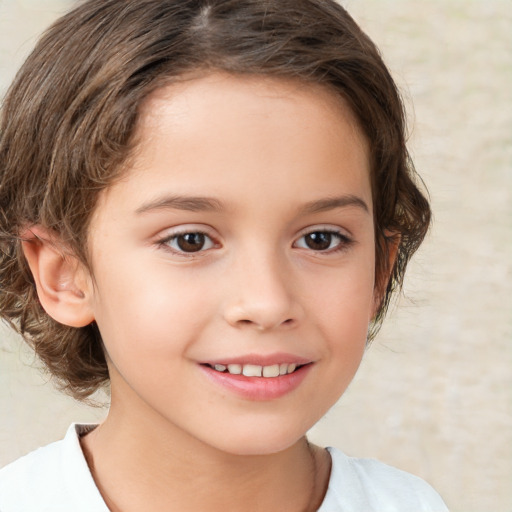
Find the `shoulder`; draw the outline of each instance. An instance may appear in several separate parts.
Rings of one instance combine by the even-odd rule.
[[[95,485],[80,447],[78,432],[83,427],[76,425],[71,425],[64,439],[38,449],[17,460],[0,470],[0,511],[5,512],[20,512],[36,510],[42,512],[62,512],[70,510],[88,512],[104,512],[108,511]]]
[[[447,508],[440,496],[430,485],[420,478],[372,459],[361,459],[349,457],[338,450],[329,447],[332,463],[331,475],[326,499],[318,512],[355,511],[364,510],[368,512],[408,512],[412,510],[419,512],[447,512]]]
[[[29,509],[30,505],[35,506],[36,503],[50,503],[55,500],[55,494],[57,490],[57,482],[53,481],[60,473],[61,446],[62,441],[60,441],[38,449],[19,459],[0,470],[0,510],[4,511]],[[30,492],[25,491],[30,488]]]

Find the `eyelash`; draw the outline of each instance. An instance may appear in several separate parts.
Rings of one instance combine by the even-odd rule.
[[[308,249],[315,253],[322,254],[332,254],[340,252],[348,249],[354,242],[350,237],[338,230],[326,228],[318,228],[307,232],[302,235],[294,244],[294,247],[298,241],[303,239],[308,236],[316,234],[328,235],[334,237],[338,239],[338,242],[335,247],[322,250],[315,250],[308,247],[303,248]]]
[[[209,234],[200,230],[183,230],[185,231],[175,233],[162,239],[157,241],[157,245],[163,249],[174,254],[184,257],[195,257],[200,253],[215,247],[216,243]],[[306,237],[317,234],[328,235],[337,238],[338,242],[335,247],[319,250],[315,250],[310,247],[301,247],[314,253],[323,254],[334,254],[348,249],[354,242],[351,238],[338,230],[322,228],[317,228],[302,234],[293,245],[294,248],[298,242]],[[202,247],[197,251],[186,251],[181,248],[172,248],[171,243],[186,235],[198,235],[208,240],[211,245],[205,249]]]
[[[209,234],[203,231],[199,230],[185,230],[183,231],[174,233],[161,239],[157,241],[157,245],[163,249],[173,254],[176,254],[180,256],[189,258],[192,257],[196,257],[197,254],[209,249],[215,247],[216,243]],[[201,248],[200,250],[187,252],[178,248],[173,248],[170,244],[174,241],[178,241],[179,237],[182,237],[186,235],[199,235],[210,241],[211,246],[206,249]]]

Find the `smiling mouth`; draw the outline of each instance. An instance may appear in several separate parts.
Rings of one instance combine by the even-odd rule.
[[[253,377],[274,378],[291,374],[310,363],[305,364],[285,363],[263,366],[251,364],[229,364],[225,365],[221,364],[216,364],[212,365],[207,363],[203,365],[221,373],[225,373],[233,375],[242,375],[248,377]]]

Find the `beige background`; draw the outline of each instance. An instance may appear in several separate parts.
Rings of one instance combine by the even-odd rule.
[[[352,0],[343,2],[381,48],[409,104],[412,154],[431,191],[436,225],[411,268],[405,294],[363,362],[361,370],[347,393],[311,433],[315,441],[340,447],[350,454],[375,457],[424,477],[438,489],[453,512],[512,512],[512,225],[512,3],[508,0]],[[88,409],[60,396],[31,365],[34,357],[7,331],[0,331],[0,466],[35,447],[60,438],[71,421],[96,421],[105,411]],[[19,64],[34,43],[35,36],[70,3],[64,0],[0,0],[0,94],[4,91]]]

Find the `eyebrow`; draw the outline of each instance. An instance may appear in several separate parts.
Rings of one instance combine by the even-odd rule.
[[[208,197],[184,196],[178,196],[167,196],[150,201],[137,208],[136,213],[141,214],[156,210],[175,209],[196,212],[220,212],[226,209],[218,199]],[[369,213],[369,208],[365,201],[359,197],[352,195],[337,196],[339,197],[326,198],[309,202],[300,209],[301,213],[310,214],[319,213],[339,208],[355,206]]]
[[[351,206],[355,206],[362,209],[369,214],[370,210],[366,202],[358,196],[352,195],[344,195],[336,197],[327,198],[309,202],[301,209],[304,213],[319,213],[338,208],[342,208]]]
[[[214,198],[189,196],[167,196],[147,202],[138,208],[135,213],[140,214],[155,210],[170,209],[175,209],[196,212],[212,211],[217,212],[224,210],[222,203]]]

